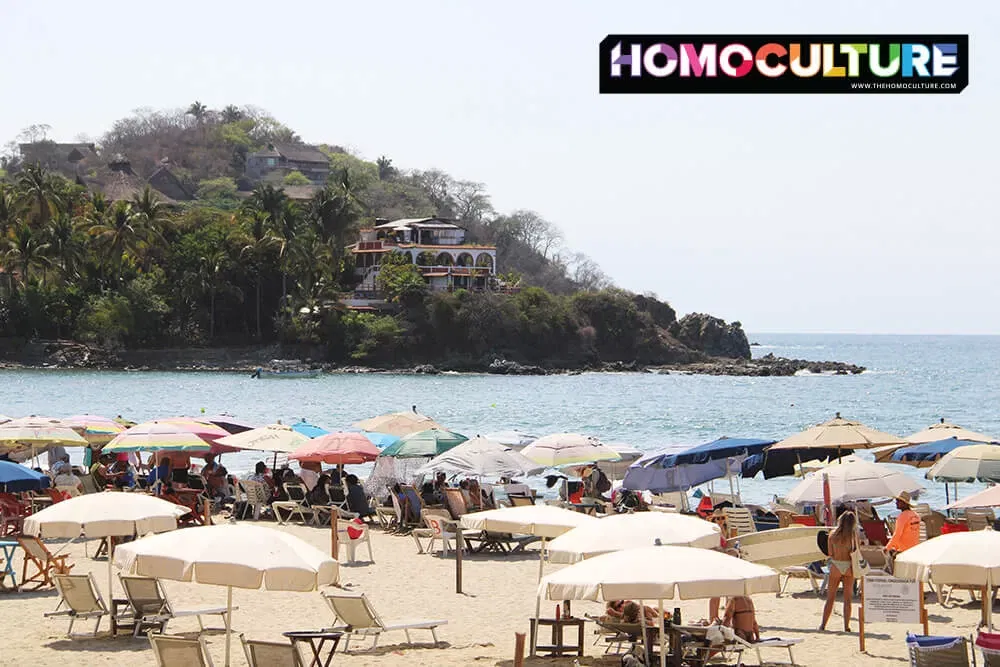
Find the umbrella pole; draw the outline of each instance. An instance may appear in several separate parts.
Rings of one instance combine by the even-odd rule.
[[[535,622],[532,627],[530,656],[533,657],[536,655],[537,638],[540,616],[541,594],[540,592],[536,594]]]
[[[644,650],[644,664],[648,664],[651,657],[651,648],[649,644],[649,635],[645,621],[645,609],[644,600],[640,599],[638,602],[639,608],[639,616],[642,634],[642,638]]]
[[[538,576],[538,581],[540,584],[543,574],[544,563],[545,557],[545,552],[546,538],[542,536],[541,541],[540,554]]]
[[[112,566],[115,547],[114,537],[110,536],[107,537],[108,543],[108,598],[109,602],[114,599],[113,592],[113,571]]]
[[[660,652],[660,667],[666,667],[666,654],[665,631],[663,620],[664,616],[663,600],[662,598],[658,600],[658,621]]]
[[[225,662],[225,667],[230,667],[231,643],[231,629],[232,601],[232,586],[227,586],[227,610],[225,623],[226,627],[226,639]]]

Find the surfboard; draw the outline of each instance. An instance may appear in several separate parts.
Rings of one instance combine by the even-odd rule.
[[[731,538],[727,542],[728,546],[738,548],[743,559],[778,569],[806,564],[827,559],[818,546],[817,535],[828,530],[824,527],[794,526],[753,533]]]

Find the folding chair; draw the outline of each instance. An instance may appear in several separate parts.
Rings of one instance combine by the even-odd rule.
[[[975,641],[975,646],[981,650],[983,657],[983,663],[985,667],[1000,667],[1000,634],[981,631],[977,635]],[[973,648],[973,660],[975,663],[975,654]]]
[[[92,573],[87,575],[53,574],[54,583],[61,597],[60,602],[55,611],[45,613],[43,617],[68,616],[70,620],[66,635],[71,638],[86,636],[96,637],[98,632],[101,620],[104,616],[110,614],[97,588]],[[86,620],[97,619],[92,633],[74,635],[72,631],[75,622],[80,619]],[[63,605],[68,608],[64,610],[58,610]]]
[[[248,640],[241,632],[240,637],[249,667],[304,667],[304,662],[294,642],[288,643],[263,641],[259,640]]]
[[[336,620],[344,624],[329,629],[333,631],[344,631],[344,653],[348,650],[349,641],[356,636],[373,637],[373,644],[370,650],[374,650],[377,646],[381,633],[389,631],[402,630],[406,633],[407,644],[413,644],[409,631],[413,629],[425,629],[431,631],[435,646],[438,642],[436,634],[436,627],[447,624],[447,620],[412,620],[396,622],[387,624],[381,619],[364,594],[359,595],[332,593],[322,593]]]
[[[214,667],[207,645],[205,637],[201,636],[195,639],[191,639],[175,636],[150,633],[147,636],[154,652],[158,667]]]
[[[279,524],[284,525],[296,517],[305,524],[312,524],[316,513],[309,507],[307,499],[307,490],[304,485],[291,483],[282,485],[289,500],[271,502],[271,507]],[[283,519],[279,510],[284,510],[288,512],[288,516]]]
[[[35,585],[30,589],[36,589],[54,585],[52,574],[68,574],[73,566],[66,563],[67,555],[54,556],[39,538],[30,536],[21,536],[16,539],[24,551],[24,558],[20,588],[24,588],[33,581]],[[29,566],[34,566],[35,572],[29,579],[28,574]]]
[[[179,617],[195,616],[201,631],[206,630],[201,618],[202,615],[219,615],[225,624],[227,608],[222,607],[180,611],[173,609],[159,580],[154,578],[132,575],[119,575],[119,577],[135,621],[134,636],[138,638],[144,628],[158,628],[160,633],[164,632],[168,621]]]
[[[965,637],[926,636],[907,633],[906,642],[909,653],[911,667],[969,667],[969,640]]]

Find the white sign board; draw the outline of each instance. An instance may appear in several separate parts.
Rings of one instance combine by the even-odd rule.
[[[918,582],[880,576],[868,576],[863,578],[865,623],[887,623],[920,624],[920,586]]]

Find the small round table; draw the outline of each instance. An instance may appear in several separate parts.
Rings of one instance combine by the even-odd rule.
[[[302,642],[308,644],[314,657],[309,666],[329,667],[335,651],[343,632],[339,632],[319,630],[311,631],[294,631],[282,633],[294,643]],[[321,653],[325,644],[327,641],[331,642],[328,655],[325,661],[322,660]]]

